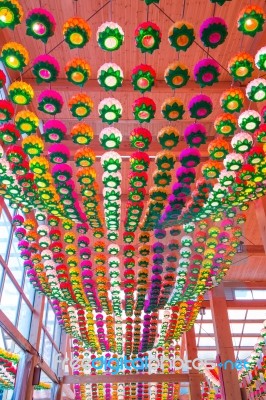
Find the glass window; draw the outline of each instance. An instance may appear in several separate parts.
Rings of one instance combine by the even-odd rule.
[[[31,283],[30,283],[28,278],[26,275],[25,277],[23,291],[26,297],[27,297],[31,304],[33,304],[35,295],[35,290]]]
[[[214,333],[214,329],[213,324],[207,323],[202,323],[201,326],[201,333],[212,334]]]
[[[4,260],[6,260],[7,252],[8,248],[9,238],[11,230],[11,225],[4,210],[2,210],[0,220],[0,254]]]
[[[3,276],[4,269],[2,265],[0,263],[0,298],[1,296],[1,288]]]
[[[259,299],[266,300],[266,290],[254,290],[252,291],[253,295],[253,299]]]
[[[241,320],[245,319],[246,311],[245,309],[228,309],[228,315],[230,320]]]
[[[252,334],[258,334],[261,330],[263,327],[262,323],[245,323],[245,324],[244,328],[243,333]]]
[[[202,360],[215,360],[216,358],[216,351],[207,351],[199,350],[198,353],[198,358],[200,358]]]
[[[1,300],[1,306],[0,304],[1,309],[8,317],[10,321],[14,324],[16,323],[17,310],[18,310],[20,295],[18,291],[12,282],[8,275],[6,275]]]
[[[44,338],[43,354],[42,355],[45,362],[50,366],[51,362],[52,350],[52,344],[47,335],[45,335]]]
[[[214,337],[199,337],[199,346],[210,347],[216,347],[216,345]]]
[[[244,346],[242,347],[246,346],[244,347],[249,347],[253,348],[255,344],[256,344],[258,339],[256,338],[258,337],[242,337],[241,343],[241,347]]]
[[[235,290],[235,299],[240,300],[248,300],[252,299],[252,291],[250,290]]]
[[[32,313],[30,309],[24,300],[22,300],[21,303],[19,318],[18,323],[18,329],[23,336],[27,339],[29,338],[29,334],[31,322]]]
[[[21,286],[24,273],[23,263],[21,258],[19,256],[18,248],[17,246],[19,241],[14,235],[12,242],[9,258],[8,262],[8,266],[13,275],[17,281],[20,286]]]
[[[202,315],[199,313],[197,317],[197,320],[211,320],[212,318],[212,314],[210,309],[206,309],[204,310],[205,314],[203,315]]]
[[[249,357],[251,352],[249,351],[251,350],[239,350],[238,353],[238,359],[243,360]]]
[[[233,346],[236,347],[238,347],[240,344],[241,337],[232,337]]]
[[[231,333],[234,334],[238,334],[242,333],[243,327],[243,323],[231,323],[230,325]]]
[[[59,365],[58,361],[59,357],[58,359],[58,354],[59,354],[55,348],[56,347],[53,347],[53,351],[52,358],[51,367],[54,372],[57,373],[58,365]]]
[[[266,319],[266,313],[265,309],[263,310],[255,309],[253,310],[248,310],[247,317],[247,319],[251,319],[262,320],[262,321]]]
[[[54,340],[54,341],[58,348],[60,348],[60,346],[62,330],[60,326],[57,321],[56,319],[55,325]]]
[[[43,345],[44,335],[44,331],[42,328],[41,333],[40,340],[39,349],[39,353],[42,354]]]
[[[48,302],[47,312],[46,325],[45,325],[52,338],[54,337],[53,334],[54,336],[55,319],[55,315],[53,310],[50,304]]]

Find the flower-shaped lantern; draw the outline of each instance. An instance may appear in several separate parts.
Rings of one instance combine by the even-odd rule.
[[[26,34],[35,38],[36,39],[40,39],[42,42],[47,43],[48,39],[54,35],[56,24],[55,20],[53,16],[50,12],[45,9],[41,8],[35,8],[30,10],[27,16],[26,23],[27,29]]]
[[[170,43],[170,45],[176,49],[178,51],[185,51],[191,46],[195,39],[195,34],[193,26],[188,22],[184,21],[178,21],[171,26],[168,33],[168,39]]]
[[[121,87],[123,82],[123,78],[124,78],[122,69],[116,64],[114,63],[104,63],[99,69],[97,74],[97,78],[100,85],[102,87],[107,91],[111,91],[110,90],[114,91],[119,87]]]
[[[140,24],[138,26],[135,31],[135,35],[136,45],[141,51],[142,53],[146,53],[147,52],[151,54],[157,49],[158,49],[161,41],[161,36],[162,36],[160,28],[154,23],[148,21]]]
[[[2,0],[1,2],[0,15],[0,28],[9,28],[13,30],[14,29],[16,25],[20,24],[23,17],[23,10],[21,6],[17,0]]]
[[[87,44],[90,39],[91,35],[91,29],[87,22],[83,19],[78,17],[72,17],[64,23],[63,29],[63,33],[65,42],[69,45],[70,49],[77,48],[82,48]]]
[[[111,22],[105,22],[98,28],[97,33],[96,35],[98,44],[103,50],[108,51],[115,51],[119,49],[123,43],[124,39],[124,33],[122,28],[117,23]]]
[[[122,113],[123,109],[121,104],[117,99],[113,98],[106,98],[102,100],[101,101],[98,106],[98,112],[100,117],[102,121],[108,124],[111,124],[115,122],[118,122],[122,115]]]
[[[227,26],[225,22],[222,18],[218,17],[211,17],[207,19],[201,24],[200,31],[200,38],[205,46],[209,48],[215,48],[224,42],[228,34],[228,30]]]

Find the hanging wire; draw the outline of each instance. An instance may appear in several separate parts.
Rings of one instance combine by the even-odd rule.
[[[183,0],[182,12],[181,17],[182,21],[184,19],[186,4],[186,0]]]

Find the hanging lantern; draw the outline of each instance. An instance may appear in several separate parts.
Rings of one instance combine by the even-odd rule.
[[[257,78],[259,79],[255,79],[248,83],[248,84],[246,87],[246,94],[249,100],[256,102],[260,102],[265,100],[266,98],[266,81],[265,79]]]
[[[202,166],[201,170],[202,174],[205,178],[206,179],[211,179],[218,178],[222,169],[222,165],[219,162],[210,160],[210,161],[205,162]]]
[[[121,185],[122,177],[121,173],[119,172],[114,173],[110,174],[109,172],[104,172],[104,173],[102,176],[102,181],[105,187],[113,188],[117,188]]]
[[[186,85],[189,80],[190,77],[188,68],[183,64],[179,62],[174,62],[169,65],[165,71],[164,76],[164,78],[166,82],[170,87],[174,89],[182,87]]]
[[[104,170],[104,171],[108,171],[110,173],[119,171],[121,169],[122,159],[120,155],[116,152],[112,151],[111,151],[104,153],[101,157],[101,164]]]
[[[166,150],[164,150],[156,154],[155,161],[156,166],[157,164],[158,170],[165,171],[169,171],[173,169],[176,161],[176,157],[174,153],[170,151]]]
[[[73,172],[71,167],[67,164],[55,164],[52,169],[52,174],[54,179],[56,183],[68,181],[72,176]]]
[[[49,163],[47,159],[45,157],[41,156],[42,157],[35,157],[31,159],[29,164],[31,171],[35,174],[41,175],[46,174],[49,170]]]
[[[47,89],[42,92],[41,93],[38,98],[38,109],[43,112],[49,114],[54,115],[61,112],[63,104],[63,99],[59,92],[52,90]]]
[[[129,183],[130,187],[138,189],[138,188],[142,188],[146,186],[147,186],[148,176],[146,172],[131,172],[129,175]]]
[[[44,132],[43,136],[46,142],[59,143],[63,140],[66,134],[67,130],[66,125],[59,120],[55,120],[54,118],[54,120],[50,120],[45,123],[43,127],[43,132]]]
[[[174,127],[168,126],[170,127],[165,127],[160,130],[157,136],[157,139],[160,144],[164,150],[165,149],[170,150],[178,144],[179,140],[179,130]]]
[[[257,111],[253,110],[250,110],[246,111],[241,114],[240,115],[238,119],[238,123],[241,129],[242,129],[249,132],[254,133],[256,129],[258,129],[260,125],[261,121],[261,117],[259,113]]]
[[[207,19],[201,24],[199,34],[200,34],[200,38],[204,45],[205,46],[209,48],[215,48],[224,42],[228,34],[228,29],[224,19],[217,17],[211,17]]]
[[[179,99],[175,97],[171,97],[171,98],[166,99],[163,103],[161,107],[161,111],[164,118],[170,121],[174,121],[183,119],[183,114],[185,113],[184,106],[183,102]]]
[[[114,98],[105,98],[99,103],[98,107],[98,111],[99,115],[103,122],[108,123],[106,124],[111,124],[115,122],[118,122],[122,115],[123,110],[122,106],[120,102]]]
[[[211,100],[209,96],[203,95],[197,95],[191,99],[188,105],[189,110],[191,118],[200,119],[205,118],[209,115],[210,115],[213,109],[213,105]]]
[[[23,16],[23,10],[21,6],[17,0],[2,0],[1,2],[0,15],[0,28],[9,28],[13,30],[14,30],[15,26],[21,23]]]
[[[3,70],[0,69],[0,88],[3,88],[5,86],[6,82],[6,76]]]
[[[102,49],[106,51],[115,51],[119,49],[123,43],[124,41],[124,33],[122,29],[117,23],[111,22],[108,22],[104,23],[98,28],[96,36],[98,44],[101,48]]]
[[[257,33],[263,31],[263,27],[265,20],[266,17],[264,11],[261,7],[254,5],[251,5],[244,7],[241,11],[238,18],[238,30],[244,34],[247,35],[254,37]]]
[[[224,139],[218,138],[211,141],[208,147],[208,152],[212,160],[216,160],[220,161],[224,159],[229,152],[230,150],[230,146]]]
[[[53,163],[60,164],[65,163],[69,160],[70,156],[70,152],[67,146],[66,146],[62,144],[54,144],[50,146],[48,150],[48,155],[51,163]]]
[[[91,112],[93,108],[93,104],[92,100],[87,94],[83,93],[78,93],[78,94],[71,97],[68,104],[70,111],[73,117],[78,118],[76,119],[81,120],[88,116]]]
[[[194,30],[193,25],[185,21],[178,21],[171,26],[168,33],[168,39],[170,43],[170,45],[176,49],[176,51],[186,51],[191,45],[194,42],[195,38],[195,34]]]
[[[150,160],[148,154],[143,152],[134,152],[136,153],[132,153],[129,160],[131,170],[135,172],[140,172],[147,171],[150,163]]]
[[[255,132],[254,138],[260,143],[266,143],[266,124],[264,123],[265,124],[260,124],[260,125],[259,129]]]
[[[33,64],[32,71],[34,75],[36,78],[37,83],[48,82],[55,82],[58,77],[60,71],[60,67],[58,61],[53,57],[47,54],[46,54],[38,56],[34,59]]]
[[[262,47],[256,54],[255,57],[255,64],[258,69],[265,71],[266,69],[266,47]]]
[[[241,154],[233,153],[231,153],[227,155],[224,160],[223,163],[227,171],[238,171],[242,166],[244,162],[244,160]]]
[[[26,23],[27,29],[26,34],[35,38],[36,39],[40,39],[42,42],[47,43],[48,39],[54,35],[56,24],[55,20],[52,14],[46,10],[42,8],[37,8],[30,10],[27,16]]]
[[[216,118],[216,119],[214,123],[214,127],[217,133],[222,135],[226,137],[228,136],[232,136],[234,133],[237,127],[237,121],[236,117],[228,113],[226,113]]]
[[[87,22],[83,19],[78,17],[72,17],[65,22],[63,26],[63,33],[65,42],[68,44],[70,49],[77,48],[82,48],[87,44],[90,39],[91,35],[91,29]]]
[[[141,65],[135,67],[132,72],[131,79],[131,80],[134,90],[137,90],[143,93],[146,91],[151,91],[151,89],[154,85],[154,82],[156,77],[156,73],[154,69],[150,66],[146,64],[139,64]]]
[[[192,167],[196,167],[200,162],[200,153],[198,149],[194,148],[187,148],[183,150],[182,150],[179,155],[179,162],[180,162],[182,166],[189,168]]]
[[[235,80],[244,81],[246,78],[251,77],[252,73],[254,70],[254,61],[252,56],[247,53],[243,52],[239,53],[230,60],[228,64],[228,70],[230,74],[233,78]]]
[[[124,75],[122,70],[117,64],[113,63],[104,63],[99,69],[97,74],[97,78],[100,85],[102,87],[107,91],[111,90],[114,91],[119,87],[121,87],[123,82]]]
[[[140,128],[135,128],[130,134],[130,146],[141,151],[147,150],[152,140],[152,136],[149,130],[139,127]]]
[[[243,92],[239,89],[235,88],[231,88],[231,89],[226,90],[222,95],[220,99],[220,104],[222,108],[224,111],[229,113],[240,112],[240,111],[243,106],[245,97],[244,96]]]
[[[179,183],[183,183],[188,185],[194,182],[195,180],[196,173],[194,168],[186,168],[181,166],[181,167],[178,168],[176,172],[176,178],[178,179]]]
[[[19,146],[11,145],[13,146],[9,146],[6,151],[6,157],[8,161],[13,163],[18,164],[22,163],[26,156],[21,147]]]
[[[6,123],[1,126],[0,127],[0,138],[4,143],[5,144],[9,145],[10,144],[15,144],[20,137],[20,133],[19,130],[17,130],[14,124],[10,123]]]
[[[263,161],[265,156],[265,152],[262,146],[260,146],[256,145],[258,146],[253,146],[246,156],[246,160],[248,164],[255,165],[259,164]]]
[[[90,66],[84,59],[80,58],[74,58],[67,63],[65,67],[65,71],[66,75],[68,81],[76,85],[83,87],[86,82],[87,82],[91,75],[91,70]]]
[[[188,125],[185,130],[184,133],[184,137],[187,144],[191,147],[200,147],[200,145],[206,143],[206,137],[207,133],[205,127],[201,124],[197,123],[193,123],[195,124]]]
[[[83,185],[91,185],[94,181],[95,183],[96,176],[96,172],[94,168],[86,167],[81,167],[83,168],[79,168],[76,175],[77,179],[78,182]]]
[[[218,82],[218,78],[220,74],[219,64],[215,61],[211,59],[204,59],[200,61],[195,65],[194,70],[194,78],[197,83],[202,87],[208,86],[212,86],[215,82]]]
[[[149,122],[154,118],[156,109],[156,106],[153,100],[147,97],[142,97],[136,100],[135,100],[132,107],[133,107],[133,112],[135,120],[137,120],[141,123],[145,122]]]
[[[25,47],[24,48],[21,44],[14,42],[8,42],[2,47],[1,58],[6,67],[15,70],[22,72],[24,67],[28,65],[29,60],[29,56],[28,52]]]
[[[88,167],[92,166],[96,159],[95,153],[88,147],[82,147],[76,151],[74,156],[74,160],[77,166],[84,167]]]
[[[250,150],[253,144],[253,140],[250,134],[249,134],[245,132],[241,132],[237,134],[232,138],[231,143],[232,148],[238,153],[244,153]]]
[[[107,150],[118,148],[119,148],[122,141],[122,135],[120,131],[118,129],[109,127],[102,130],[99,135],[99,140],[102,147]]]
[[[0,100],[0,121],[1,123],[6,122],[12,119],[14,115],[14,108],[11,102],[7,100]]]
[[[22,147],[25,152],[25,153],[29,155],[29,157],[40,156],[40,155],[44,150],[44,143],[41,138],[35,135],[32,135],[27,137],[22,140]]]
[[[158,49],[161,41],[161,37],[162,35],[160,29],[156,24],[149,21],[139,24],[135,31],[135,36],[136,46],[140,49],[142,53],[146,53],[147,52],[151,54],[155,51],[154,50]]]
[[[70,133],[73,143],[84,145],[88,145],[90,143],[94,136],[94,133],[91,127],[88,125],[84,123],[80,123],[78,124],[77,124],[72,128]]]
[[[15,81],[9,86],[8,90],[8,94],[10,99],[14,104],[21,105],[26,105],[30,104],[34,96],[34,92],[32,86],[24,82],[20,81]]]

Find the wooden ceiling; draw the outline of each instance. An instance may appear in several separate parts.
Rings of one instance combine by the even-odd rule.
[[[93,128],[95,136],[90,146],[98,157],[95,164],[99,182],[103,172],[98,158],[104,151],[100,146],[98,137],[101,130],[107,126],[99,119],[97,111],[98,104],[104,97],[113,97],[119,100],[123,107],[123,114],[120,122],[114,125],[123,134],[123,142],[118,152],[123,156],[122,171],[122,222],[126,211],[124,206],[127,199],[129,166],[128,157],[132,152],[129,146],[129,132],[140,124],[132,118],[132,102],[142,95],[134,90],[130,82],[132,69],[142,63],[150,64],[156,71],[156,81],[155,86],[150,93],[145,94],[156,102],[157,109],[155,118],[151,123],[142,125],[151,131],[154,139],[148,154],[155,156],[161,149],[156,138],[158,131],[169,123],[163,119],[160,110],[161,105],[166,98],[175,95],[183,101],[186,109],[190,99],[197,94],[202,93],[207,94],[213,99],[214,109],[211,115],[201,122],[206,126],[209,140],[215,136],[213,125],[215,118],[222,112],[219,103],[220,94],[234,83],[226,69],[229,60],[240,51],[245,51],[254,56],[265,43],[265,33],[259,33],[253,38],[241,34],[237,29],[237,16],[247,2],[243,0],[228,1],[221,7],[206,0],[160,0],[159,5],[153,4],[148,8],[143,0],[113,0],[109,1],[67,0],[19,0],[25,13],[36,7],[47,8],[55,17],[57,24],[56,32],[46,45],[26,35],[25,19],[13,32],[6,29],[0,32],[0,45],[8,41],[16,41],[22,43],[29,51],[31,64],[21,75],[10,71],[11,79],[21,79],[32,84],[36,93],[32,106],[33,111],[37,109],[37,98],[41,91],[48,87],[44,84],[37,85],[30,67],[35,57],[41,54],[48,53],[55,57],[60,64],[61,70],[58,81],[51,84],[51,88],[60,92],[64,100],[63,112],[55,117],[66,123],[68,130],[67,144],[71,150],[72,156],[78,147],[72,143],[69,137],[69,129],[78,122],[71,115],[67,105],[71,96],[79,91],[87,93],[94,101],[94,109],[91,114],[85,121]],[[207,49],[203,47],[199,37],[199,28],[203,20],[214,15],[224,18],[228,25],[229,33],[225,43],[215,49],[209,51],[209,56],[217,60],[221,66],[221,74],[218,82],[211,87],[202,89],[193,81],[193,66],[200,60],[208,56]],[[88,20],[92,30],[91,41],[82,49],[70,50],[67,44],[63,41],[62,28],[65,21],[76,14]],[[159,49],[152,54],[142,54],[135,44],[134,32],[139,23],[148,19],[158,25],[162,32],[162,41]],[[185,52],[177,53],[168,43],[168,31],[173,22],[183,18],[193,24],[196,32],[196,42]],[[118,23],[126,33],[124,43],[118,51],[111,53],[102,51],[96,42],[96,33],[99,26],[106,21],[112,21]],[[230,280],[266,280],[265,267],[266,259],[262,254],[233,266],[227,277]],[[124,85],[115,92],[106,92],[97,84],[97,71],[104,62],[115,62],[122,68],[124,75]],[[82,89],[68,82],[65,77],[64,68],[67,62],[74,57],[84,57],[90,64],[92,72],[91,78]],[[191,78],[185,87],[174,91],[164,82],[164,71],[170,63],[179,60],[189,67]],[[257,245],[262,245],[256,218],[254,218],[254,205],[248,213],[248,219],[245,229],[245,237]],[[175,151],[177,155],[185,145],[182,135],[184,128],[192,122],[187,111],[182,120],[170,124],[180,129],[181,139]],[[155,168],[152,157],[149,173],[149,188],[152,184],[152,173]],[[207,145],[201,147],[202,160],[207,157]],[[50,119],[47,114],[36,112],[43,121]],[[257,0],[256,4],[262,8],[265,4],[265,0]],[[258,71],[254,71],[254,78],[258,76]],[[123,231],[121,222],[120,234]],[[104,188],[100,184],[100,192]],[[241,86],[238,82],[234,86]]]

